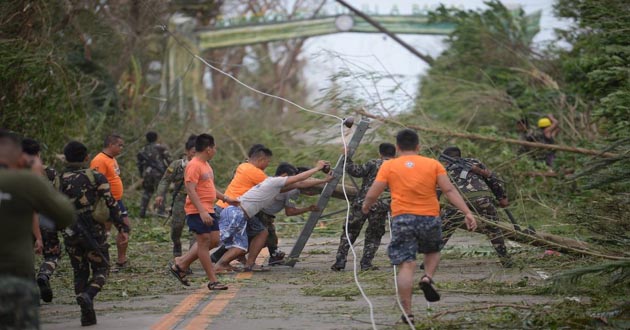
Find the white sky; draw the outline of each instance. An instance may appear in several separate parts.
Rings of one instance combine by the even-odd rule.
[[[357,61],[362,68],[371,68],[375,71],[397,75],[403,75],[404,89],[411,94],[415,96],[419,76],[426,71],[428,65],[393,40],[382,34],[354,33],[340,33],[326,36],[310,38],[307,42],[303,54],[308,60],[308,64],[305,70],[305,75],[311,88],[311,98],[315,99],[321,96],[318,90],[329,86],[328,77],[343,67],[342,61],[321,55],[329,51],[342,55],[348,61]],[[421,8],[435,9],[440,3],[464,9],[472,9],[485,7],[482,0],[443,0],[439,1],[397,0],[380,1],[376,0],[352,0],[347,1],[356,8],[363,10],[367,7],[372,11],[377,11],[381,14],[388,14],[395,4],[401,14],[411,14],[414,4]],[[553,0],[513,0],[504,2],[508,7],[518,5],[522,6],[526,13],[531,13],[537,10],[542,10],[541,24],[541,30],[534,40],[539,47],[554,39],[554,28],[566,26],[567,22],[560,21],[552,15]],[[398,36],[422,53],[427,54],[435,58],[444,50],[443,36],[400,35]],[[338,13],[337,4],[330,0],[328,7],[328,13]],[[386,89],[388,85],[382,85],[382,90]]]

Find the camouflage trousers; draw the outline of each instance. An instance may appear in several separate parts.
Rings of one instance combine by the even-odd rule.
[[[340,265],[345,265],[350,247],[356,240],[366,220],[369,222],[365,234],[365,240],[362,258],[360,264],[363,268],[372,266],[372,261],[380,245],[382,237],[385,233],[385,226],[389,209],[389,205],[379,201],[370,211],[366,216],[361,211],[362,204],[357,203],[353,203],[350,215],[348,221],[348,235],[350,239],[350,244],[345,233],[346,229],[345,224],[340,238],[340,242],[336,256],[336,264]]]
[[[74,282],[74,290],[77,295],[85,292],[93,299],[104,285],[109,274],[109,264],[110,260],[109,253],[109,245],[106,241],[106,237],[95,237],[95,240],[99,246],[100,253],[93,249],[82,234],[77,234],[73,236],[66,236],[64,241],[67,252],[73,268]],[[92,271],[92,278],[90,278],[90,267]]]
[[[147,209],[152,196],[156,190],[159,184],[161,177],[159,173],[155,172],[151,172],[148,174],[144,175],[142,185],[143,189],[143,193],[141,201],[141,208],[140,213],[142,217],[145,215]],[[164,213],[164,205],[158,209],[158,213]]]
[[[181,238],[186,221],[185,222],[186,215],[184,209],[186,194],[179,193],[177,197],[172,206],[171,213],[171,231],[170,235],[173,243],[173,256],[181,256],[182,252]],[[191,232],[189,239],[189,248],[193,245],[195,241],[194,235]]]
[[[268,236],[267,238],[266,245],[269,251],[270,255],[274,255],[274,254],[278,249],[278,237],[276,231],[274,222],[275,220],[275,216],[271,215],[261,212],[260,211],[257,215],[263,225],[267,228],[268,232]]]
[[[442,232],[443,236],[441,248],[443,248],[446,244],[457,228],[465,228],[464,215],[458,209],[447,206],[441,210],[442,226]],[[494,222],[499,221],[496,207],[494,205],[492,197],[477,197],[469,199],[466,203],[469,208],[477,215]],[[486,235],[494,248],[501,260],[509,258],[505,244],[502,231],[497,227],[484,225],[480,222],[478,231]]]
[[[18,277],[10,275],[0,275],[0,329],[8,330],[29,329],[39,329],[39,290],[33,279]]]
[[[43,227],[39,227],[42,235],[43,247],[43,261],[40,266],[39,271],[37,277],[43,277],[46,279],[50,279],[56,268],[58,264],[59,260],[61,256],[61,245],[59,237],[58,232],[49,228]]]

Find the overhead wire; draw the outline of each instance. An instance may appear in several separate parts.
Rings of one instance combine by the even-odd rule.
[[[345,139],[344,128],[344,119],[335,115],[306,108],[298,104],[283,97],[264,92],[252,87],[226,72],[214,66],[194,52],[188,47],[180,41],[178,37],[171,32],[165,25],[158,26],[176,41],[178,45],[184,49],[195,58],[211,69],[221,74],[226,76],[245,88],[258,94],[276,99],[292,105],[301,110],[307,112],[323,116],[335,118],[339,121],[340,133],[344,149],[344,154],[347,154],[348,147]],[[355,282],[362,296],[369,306],[370,312],[370,317],[373,329],[377,329],[374,317],[374,306],[365,293],[359,281],[356,264],[356,253],[351,243],[350,248],[354,257],[354,269],[353,273]],[[348,221],[350,213],[350,202],[345,187],[345,175],[347,163],[345,156],[343,162],[342,175],[341,180],[347,208],[346,211],[346,237],[350,243],[348,228]]]

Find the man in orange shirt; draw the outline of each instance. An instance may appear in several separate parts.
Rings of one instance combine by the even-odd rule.
[[[255,144],[249,149],[247,162],[243,163],[238,166],[232,179],[225,191],[225,195],[235,199],[240,197],[253,187],[259,184],[267,178],[267,176],[264,171],[268,166],[273,156],[272,151],[261,144]],[[247,232],[248,237],[252,238],[263,232],[266,228],[257,217],[252,223],[248,223]],[[218,262],[227,250],[223,245],[211,255],[212,262]],[[230,205],[221,201],[217,201],[215,208],[215,214],[219,216],[222,210]],[[223,270],[230,268],[225,265],[221,265],[218,269]],[[261,236],[258,240],[262,240]]]
[[[208,134],[200,134],[195,141],[196,154],[186,167],[184,177],[187,196],[185,205],[186,221],[190,230],[194,233],[196,242],[186,254],[180,257],[176,257],[173,263],[169,263],[169,271],[183,284],[187,286],[190,284],[186,278],[186,272],[191,263],[198,259],[202,265],[209,281],[207,286],[209,290],[226,290],[228,287],[218,281],[208,251],[219,244],[219,224],[214,212],[214,202],[218,199],[232,205],[239,205],[237,201],[216,190],[214,183],[214,172],[208,163],[216,153],[214,138]]]
[[[107,136],[104,141],[104,149],[91,160],[90,168],[94,169],[103,174],[107,179],[110,185],[110,190],[113,197],[117,202],[124,223],[131,228],[127,210],[122,200],[123,192],[123,184],[120,175],[120,169],[115,158],[120,155],[124,146],[124,142],[121,136],[113,134]],[[116,242],[118,258],[116,264],[119,269],[126,267],[128,263],[128,259],[126,253],[128,246],[128,237],[121,232],[119,232],[116,238]],[[108,232],[111,228],[111,223],[107,222],[107,228]]]
[[[413,130],[403,129],[396,136],[398,157],[383,163],[372,186],[367,193],[362,208],[362,213],[367,214],[381,193],[389,186],[391,194],[391,234],[392,238],[387,251],[392,264],[399,267],[397,281],[400,298],[405,314],[402,315],[402,322],[413,324],[413,317],[411,307],[413,280],[416,267],[416,253],[424,253],[425,274],[421,278],[419,285],[427,301],[438,301],[440,296],[433,285],[432,279],[440,259],[440,247],[442,238],[440,212],[436,190],[438,186],[451,203],[464,213],[466,226],[470,230],[476,230],[476,221],[463,199],[451,182],[442,164],[436,160],[418,155],[419,147],[419,137]]]

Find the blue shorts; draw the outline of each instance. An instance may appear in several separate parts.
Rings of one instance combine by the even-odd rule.
[[[246,232],[248,237],[254,237],[266,229],[265,225],[263,224],[258,216],[254,216],[253,218],[247,220]]]
[[[192,214],[186,215],[186,222],[188,226],[190,231],[199,234],[209,233],[215,231],[219,231],[219,227],[218,220],[213,213],[208,213],[213,219],[213,224],[210,226],[206,225],[202,220],[199,214]]]
[[[223,210],[220,215],[221,220],[219,224],[220,232],[220,239],[225,248],[229,249],[232,248],[238,248],[247,252],[248,249],[248,238],[246,229],[248,221],[244,212],[240,207],[234,206],[229,206]]]
[[[398,265],[404,262],[416,260],[416,253],[428,253],[439,252],[442,241],[441,220],[439,216],[421,216],[409,214],[405,214],[394,217],[391,221],[391,234],[392,238],[388,248],[388,254],[391,264]]]
[[[117,203],[120,211],[120,215],[123,216],[128,216],[128,211],[124,204],[122,200],[118,200]]]

